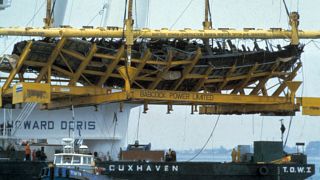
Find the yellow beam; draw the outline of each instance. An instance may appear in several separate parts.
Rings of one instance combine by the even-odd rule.
[[[94,42],[94,45],[93,43],[89,52],[84,61],[82,61],[77,70],[72,77],[72,79],[70,81],[69,85],[75,85],[75,84],[79,79],[81,75],[81,74],[86,67],[88,65],[92,58],[94,54],[97,50],[97,46]]]
[[[276,61],[276,63],[272,66],[270,74],[266,77],[262,79],[260,79],[258,85],[251,91],[250,95],[257,95],[258,93],[261,89],[273,75],[274,73],[277,69],[279,67],[280,61]]]
[[[70,72],[73,73],[74,73],[74,72],[69,64],[67,60],[61,52],[59,54],[62,60],[65,64]]]
[[[199,110],[200,108],[199,114],[245,114],[266,113],[281,113],[292,112],[296,112],[300,110],[300,106],[295,104],[287,103],[285,104],[281,104],[261,105],[234,105],[236,104],[228,105],[219,105],[209,106],[205,105],[200,107]]]
[[[57,66],[52,65],[52,69],[68,77],[72,77],[73,75],[74,74],[61,68]],[[36,66],[41,67],[46,66],[46,63],[39,62],[33,61],[28,61],[30,60],[26,61],[25,62],[24,64],[32,66]]]
[[[238,104],[257,104],[262,105],[277,104],[290,103],[290,98],[284,97],[262,96],[240,95],[229,94],[211,93],[198,93],[194,92],[176,91],[154,90],[132,90],[131,99],[133,100],[137,100],[158,101],[166,101],[179,102],[196,103],[200,104],[213,103]]]
[[[214,68],[210,66],[209,66],[206,71],[205,73],[205,77],[199,80],[198,82],[193,89],[193,91],[199,91],[200,88],[203,87],[205,82],[208,78],[209,74],[211,74]]]
[[[145,29],[133,31],[133,37],[136,38],[192,38],[201,39],[214,38],[237,39],[291,39],[292,35],[292,31],[290,30],[275,29],[265,30],[237,30],[225,28],[226,29],[199,30],[192,30],[188,29],[182,30],[170,30],[166,29],[156,30]],[[120,28],[111,29],[99,27],[94,29],[90,29],[62,28],[48,28],[50,29],[38,28],[23,27],[21,28],[0,28],[0,35],[7,36],[28,36],[51,37],[65,37],[69,38],[74,37],[84,37],[91,38],[89,37],[112,38],[121,38],[124,31]],[[298,32],[300,39],[320,39],[320,31],[316,30],[306,30]]]
[[[16,74],[19,73],[20,70],[28,56],[31,50],[32,42],[33,41],[28,41],[28,42],[24,48],[24,49],[16,65],[16,67],[13,67],[13,68],[10,73],[8,78],[4,84],[2,88],[3,91],[6,91],[9,87],[12,81],[15,77]]]
[[[79,60],[84,61],[85,59],[85,57],[79,53],[75,51],[65,49],[61,49],[61,53],[62,52],[65,54],[75,58]]]
[[[173,54],[172,55],[172,51],[169,50],[167,57],[167,65],[163,70],[163,71],[158,73],[155,81],[154,81],[149,85],[148,89],[155,89],[157,86],[161,81],[164,74],[168,72],[171,66]]]
[[[152,54],[150,50],[148,48],[145,52],[144,56],[138,66],[137,65],[136,73],[135,73],[133,78],[132,79],[131,84],[135,81],[141,71],[144,67],[148,60],[151,58]]]
[[[118,92],[105,95],[88,96],[80,97],[67,98],[53,100],[45,107],[42,108],[49,109],[59,109],[69,107],[72,105],[77,106],[82,106],[95,105],[104,103],[108,103],[124,101],[128,99],[128,96],[126,92]]]
[[[239,86],[234,89],[231,93],[234,94],[236,94],[244,88],[251,79],[253,74],[259,66],[257,62],[249,71],[246,78],[242,80],[242,81]]]
[[[109,66],[108,64],[106,68],[106,70],[104,74],[100,79],[98,83],[98,86],[102,86],[107,80],[110,76],[116,67],[119,62],[121,58],[124,54],[124,46],[120,46],[122,47],[117,51],[117,54],[116,54],[114,59]]]
[[[37,83],[41,81],[46,73],[48,72],[48,68],[51,67],[58,56],[66,41],[66,38],[61,38],[61,39],[57,44],[55,48],[53,50],[47,61],[46,65],[42,67],[42,68],[36,80]]]
[[[188,60],[172,60],[171,66],[174,67],[174,66],[190,64],[192,62]],[[95,57],[106,59],[109,59],[114,60],[115,58],[114,56],[107,54],[96,53],[94,56]],[[167,65],[167,63],[162,61],[152,60],[148,60],[146,64],[153,65]],[[137,64],[141,63],[141,61],[140,59],[136,59],[132,58],[131,61],[133,63],[139,63]],[[126,61],[126,59],[127,58],[123,57],[119,60],[124,61]]]
[[[229,78],[236,70],[236,66],[235,63],[227,73],[223,81],[220,85],[217,90],[219,93],[222,89],[223,91],[223,89],[227,84],[230,80]]]
[[[51,92],[54,94],[62,94],[78,96],[98,95],[105,95],[109,93],[110,91],[109,89],[101,88],[94,86],[65,86],[51,85]]]
[[[289,74],[291,73],[283,72],[263,72],[261,73],[256,73],[252,75],[252,78],[254,78],[268,76],[270,75],[270,77],[279,76],[277,77],[282,76],[284,76]],[[225,78],[216,78],[214,79],[209,79],[205,81],[205,84],[216,83],[220,82],[224,82],[225,80]],[[227,77],[227,81],[231,81],[244,79],[248,76],[246,75],[243,75],[239,76]]]
[[[302,66],[301,62],[300,64],[299,62],[296,67],[294,69],[290,74],[288,77],[286,77],[284,81],[272,95],[273,96],[279,96],[287,86],[286,82],[291,81],[294,79],[297,74],[297,73]]]
[[[191,62],[191,64],[190,64],[183,70],[181,79],[177,80],[174,84],[173,90],[177,90],[179,87],[183,82],[186,78],[187,76],[192,70],[195,64],[197,63],[201,56],[201,50],[202,49],[198,48],[194,57]]]

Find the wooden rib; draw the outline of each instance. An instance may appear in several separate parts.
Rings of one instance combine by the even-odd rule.
[[[199,91],[201,87],[203,87],[205,83],[206,79],[208,79],[209,74],[211,74],[214,68],[210,66],[209,66],[206,71],[204,75],[205,75],[205,78],[199,80],[193,89],[193,91]]]
[[[300,64],[299,62],[297,65],[288,77],[286,77],[282,84],[278,87],[278,89],[271,95],[274,96],[279,96],[287,86],[286,82],[291,81],[296,77],[297,73],[302,66],[301,62]]]
[[[28,56],[31,50],[32,42],[33,41],[28,41],[28,42],[24,48],[20,56],[18,61],[17,62],[16,67],[13,67],[7,79],[2,88],[3,92],[7,90],[9,87],[12,81],[15,77],[16,74],[19,73],[20,70]]]
[[[171,50],[169,50],[167,57],[168,60],[166,66],[163,71],[157,74],[156,80],[151,83],[148,87],[148,89],[155,89],[161,81],[164,74],[168,72],[171,67],[172,60],[173,56],[173,54]]]
[[[124,54],[125,50],[124,46],[121,46],[110,65],[108,65],[106,71],[105,71],[103,76],[100,79],[97,85],[100,86],[102,86],[108,79],[118,64],[121,58]]]
[[[229,81],[228,77],[229,78],[235,71],[236,69],[236,65],[235,63],[227,73],[223,81],[219,87],[218,87],[217,91],[219,92],[226,86]]]
[[[81,74],[86,67],[92,59],[92,58],[94,54],[97,50],[97,46],[94,42],[94,44],[92,44],[91,48],[88,54],[84,60],[82,61],[77,70],[73,75],[70,81],[69,85],[75,85],[75,84],[79,79],[81,75]]]
[[[177,90],[189,74],[192,70],[194,67],[194,66],[199,60],[201,56],[201,50],[202,49],[198,48],[194,57],[189,65],[183,70],[181,79],[177,80],[174,84],[173,90]]]
[[[132,79],[131,84],[134,82],[140,73],[141,71],[144,67],[148,60],[151,58],[152,54],[150,50],[148,49],[147,49],[144,56],[141,61],[137,67],[136,72],[133,78]],[[138,85],[140,84],[136,83],[134,83]]]
[[[48,71],[48,68],[51,67],[58,56],[60,51],[63,47],[66,41],[66,38],[62,37],[64,38],[61,38],[60,40],[55,47],[52,52],[47,61],[46,65],[42,67],[42,68],[36,80],[37,84],[38,83],[43,79],[44,75],[46,75]]]
[[[253,74],[259,66],[257,62],[249,71],[246,78],[242,80],[242,81],[239,86],[234,89],[231,93],[232,94],[236,94],[246,86],[247,84],[251,79]]]
[[[264,87],[267,82],[273,75],[273,74],[277,69],[279,67],[280,61],[276,61],[276,63],[272,66],[271,71],[269,75],[263,79],[259,80],[259,82],[257,86],[251,91],[250,95],[257,95],[258,93],[261,89],[262,88]]]

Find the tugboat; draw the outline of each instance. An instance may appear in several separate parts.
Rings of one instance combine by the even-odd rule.
[[[172,180],[179,179],[193,180],[191,179],[204,180],[210,179],[225,180],[237,180],[241,179],[250,180],[254,180],[258,179],[269,180],[279,179],[284,180],[303,180],[315,174],[315,165],[307,163],[307,157],[303,152],[299,152],[292,154],[285,153],[283,149],[283,145],[281,141],[256,141],[254,144],[254,153],[242,150],[241,146],[238,146],[238,151],[235,156],[233,153],[233,162],[191,162],[187,161],[183,162],[177,162],[173,151],[166,156],[164,151],[156,151],[150,150],[151,146],[150,144],[146,145],[137,144],[137,143],[128,146],[127,150],[120,152],[120,161],[109,161],[97,163],[97,166],[105,170],[102,174],[115,179],[146,179],[155,180],[168,179]],[[305,144],[297,143],[297,147]]]
[[[63,153],[58,153],[54,155],[54,161],[52,166],[52,164],[47,167],[42,169],[40,177],[45,180],[49,180],[58,179],[56,180],[65,179],[85,179],[104,180],[109,179],[105,176],[100,176],[98,167],[96,168],[94,160],[95,160],[94,155],[90,154],[87,145],[80,145],[78,154],[74,151],[74,140],[71,138],[64,138],[63,141],[66,144],[63,149]]]

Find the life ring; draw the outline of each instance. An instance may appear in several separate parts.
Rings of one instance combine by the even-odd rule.
[[[264,176],[269,174],[269,170],[267,166],[263,166],[259,168],[259,174]]]

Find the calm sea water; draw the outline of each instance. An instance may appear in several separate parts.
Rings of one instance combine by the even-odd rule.
[[[231,160],[231,156],[224,156],[218,155],[220,156],[214,155],[204,154],[200,154],[195,158],[191,161],[200,161],[204,162],[207,161],[226,162],[230,162]],[[320,180],[320,157],[308,157],[308,163],[317,165],[316,166],[315,171],[316,172],[314,176],[311,177],[307,180]],[[187,161],[194,157],[194,154],[190,154],[178,153],[177,158],[178,161]]]

